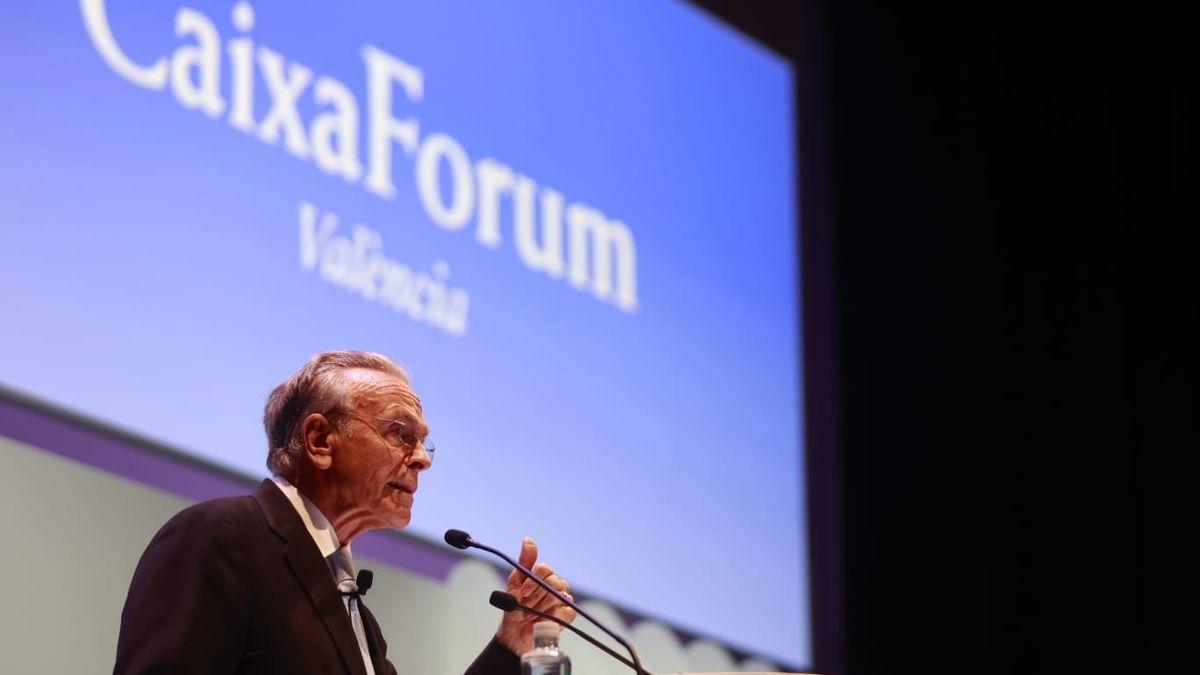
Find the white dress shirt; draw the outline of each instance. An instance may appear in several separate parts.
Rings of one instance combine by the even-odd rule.
[[[281,476],[272,475],[271,479],[296,510],[323,558],[327,559],[340,548],[345,548],[345,555],[352,561],[349,543],[342,547],[332,525],[321,511],[291,483]],[[351,597],[342,596],[354,629],[366,670],[368,675],[375,675],[365,636],[365,629],[357,606],[351,607]]]

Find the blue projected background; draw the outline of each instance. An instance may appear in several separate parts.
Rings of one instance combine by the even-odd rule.
[[[576,588],[769,657],[811,664],[798,323],[792,73],[787,63],[689,5],[672,1],[469,3],[84,2],[11,4],[0,23],[3,225],[0,231],[0,383],[157,439],[249,475],[265,475],[261,410],[266,394],[318,350],[356,348],[386,352],[410,368],[439,449],[435,467],[422,476],[411,531],[432,539],[451,526],[513,551],[528,533]]]

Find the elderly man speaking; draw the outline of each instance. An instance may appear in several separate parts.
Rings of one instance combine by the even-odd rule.
[[[268,468],[274,473],[249,496],[214,500],[193,506],[173,517],[151,540],[134,573],[122,615],[114,674],[254,673],[395,675],[380,628],[357,594],[350,542],[369,529],[407,527],[420,473],[430,467],[432,447],[426,445],[428,430],[419,401],[404,370],[384,355],[341,350],[319,354],[269,395],[263,419],[269,442]],[[505,613],[495,636],[466,672],[471,675],[517,675],[520,655],[533,647],[532,621],[526,613]],[[520,602],[570,621],[575,612],[514,571],[507,586]],[[536,544],[525,538],[519,560],[553,586],[565,592],[569,584],[537,559]],[[404,655],[392,655],[402,666]]]

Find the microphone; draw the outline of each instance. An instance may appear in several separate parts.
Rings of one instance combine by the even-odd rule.
[[[463,531],[455,529],[448,529],[443,536],[446,543],[455,548],[465,550],[474,543],[471,539],[469,534]]]
[[[595,618],[585,610],[535,574],[501,551],[473,540],[468,533],[455,529],[448,529],[444,535],[444,540],[451,546],[462,550],[471,547],[488,552],[502,559],[512,567],[518,570],[526,577],[536,583],[563,603],[575,609],[577,613],[587,619],[606,633],[623,646],[629,652],[633,662],[635,670],[639,675],[650,675],[642,666],[636,651],[629,642]]]
[[[513,595],[500,591],[493,591],[490,596],[489,603],[494,607],[506,613],[517,609],[521,607]],[[530,608],[522,608],[525,609],[532,609]]]
[[[359,595],[365,595],[371,587],[373,583],[373,572],[367,568],[359,571],[356,581]]]
[[[364,596],[371,587],[373,583],[373,572],[367,568],[359,571],[355,581],[357,590],[353,591],[342,591],[340,595],[357,598],[361,603],[361,597]]]
[[[507,613],[516,610],[536,615],[544,619],[552,621],[575,633],[590,643],[639,673],[645,673],[630,660],[618,654],[608,647],[581,630],[553,615],[519,604],[513,595],[500,591],[493,591],[489,600],[491,605]]]

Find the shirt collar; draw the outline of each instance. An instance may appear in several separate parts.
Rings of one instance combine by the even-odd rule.
[[[332,525],[321,511],[291,483],[279,475],[272,475],[271,479],[296,510],[302,521],[317,547],[323,558],[327,558],[341,547],[339,540]],[[349,542],[345,547],[349,553]]]

